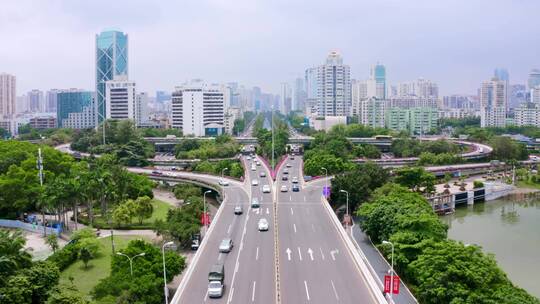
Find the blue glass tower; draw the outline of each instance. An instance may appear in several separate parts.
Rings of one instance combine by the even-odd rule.
[[[91,108],[93,99],[92,92],[75,90],[69,90],[67,91],[61,91],[57,93],[57,126],[60,128],[64,127],[77,128],[83,128],[90,127],[92,122],[88,122],[93,118],[85,116],[85,112],[91,114]],[[66,121],[73,117],[75,115],[79,115],[77,120],[72,118],[73,122],[66,125]]]
[[[115,76],[123,75],[128,76],[128,35],[122,32],[114,30],[104,31],[97,35],[96,36],[96,103],[95,107],[96,115],[96,125],[102,122],[106,116],[105,83],[109,80],[113,80]]]
[[[379,92],[381,93],[376,95],[382,95],[382,99],[386,99],[386,71],[385,66],[379,63],[376,64],[376,65],[372,67],[371,75],[372,79],[375,79],[376,83],[377,91],[381,91]]]

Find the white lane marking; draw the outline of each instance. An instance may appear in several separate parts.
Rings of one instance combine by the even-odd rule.
[[[339,253],[339,250],[337,249],[330,251],[331,255],[333,260],[335,261],[335,254]]]
[[[222,260],[221,259],[223,255],[223,253],[219,253],[218,258],[218,260]]]
[[[297,247],[300,261],[302,261],[302,257],[300,247]]]
[[[292,196],[290,196],[290,201],[292,201]]]
[[[252,302],[254,302],[255,295],[256,281],[253,281],[252,294]]]
[[[208,298],[208,290],[205,295],[204,300],[206,302]]]
[[[291,215],[295,215],[294,214],[292,206],[291,209],[290,207]]]
[[[291,252],[290,248],[287,248],[286,252],[288,257],[289,262],[291,259],[291,254],[292,250]]]
[[[312,226],[312,230],[315,232],[316,232],[314,224],[310,225]]]
[[[297,231],[296,226],[297,225],[293,224],[294,231],[296,234]]]
[[[231,288],[231,293],[229,295],[228,302],[230,302],[234,293],[234,287]]]
[[[243,243],[245,235],[246,227],[248,221],[250,216],[249,211],[244,222],[244,232],[241,238],[240,244],[240,248],[237,253],[236,263],[235,268],[231,282],[231,293],[230,293],[228,298],[227,303],[231,303],[234,290],[234,286],[236,274],[238,272],[240,255],[243,248]]]
[[[268,216],[269,212],[269,208],[266,209],[266,213]]]
[[[310,247],[308,250],[308,254],[309,254],[312,261],[314,260],[313,253],[313,251]]]
[[[339,297],[333,281],[331,279],[331,284],[337,301],[338,300],[339,302]]]
[[[258,260],[259,252],[259,247],[257,247],[256,250],[256,260]]]
[[[304,281],[305,288],[307,300],[310,301],[309,291],[308,288],[307,283],[308,282]]]
[[[306,196],[304,196],[304,202],[306,202]]]
[[[230,234],[230,229],[231,231],[232,224],[230,224],[227,231],[227,234]]]
[[[325,256],[322,250],[322,248],[320,248],[320,252],[321,254],[322,260],[325,260]]]

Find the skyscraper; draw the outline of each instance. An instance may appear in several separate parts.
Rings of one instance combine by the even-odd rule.
[[[106,82],[115,78],[115,76],[128,76],[128,35],[122,32],[114,30],[108,30],[96,35],[96,92],[95,109],[96,113],[95,117],[96,121],[96,125],[102,122],[106,117]]]
[[[115,119],[119,120],[130,119],[136,122],[137,120],[137,115],[138,111],[136,101],[136,86],[135,82],[130,81],[124,76],[117,76],[112,80],[106,81],[106,87],[105,92],[106,100],[106,119]]]
[[[56,112],[57,106],[57,95],[59,90],[55,89],[54,89],[47,91],[45,97],[45,111],[48,112]]]
[[[344,65],[341,55],[336,51],[329,52],[329,54],[324,65],[317,66],[317,116],[348,116],[351,105],[351,91],[350,68],[348,65]]]
[[[370,78],[368,82],[368,97],[374,97],[380,99],[386,99],[386,70],[384,65],[378,63],[372,66],[370,72]]]
[[[294,99],[292,105],[292,110],[295,111],[301,110],[302,111],[304,110],[306,98],[306,93],[304,83],[304,79],[299,77],[300,78],[296,78],[295,82],[294,95]]]
[[[481,127],[504,127],[506,124],[507,100],[507,82],[503,80],[499,80],[498,78],[493,78],[489,81],[483,81],[480,91],[480,100],[481,106],[480,110],[481,114]]]
[[[497,79],[505,81],[509,82],[509,74],[506,68],[496,68],[494,71],[494,77],[499,78]]]
[[[45,107],[44,106],[44,99],[43,92],[37,89],[34,89],[29,92],[28,92],[27,96],[29,105],[29,109],[31,112],[38,113],[43,112]]]
[[[533,69],[529,72],[528,85],[528,89],[531,90],[535,87],[539,85],[540,85],[540,70],[538,69]]]
[[[281,96],[279,110],[282,114],[286,115],[291,111],[292,95],[292,91],[290,85],[286,82],[281,83],[280,98]]]
[[[93,103],[93,93],[88,91],[74,89],[57,91],[57,124],[59,128],[71,128],[78,129],[89,128],[93,126],[95,122],[94,112],[92,107]]]
[[[304,78],[306,86],[306,91],[305,112],[307,114],[316,113],[317,111],[317,68],[314,67],[306,69]]]
[[[0,116],[10,116],[15,114],[16,110],[15,111],[16,95],[16,77],[12,75],[4,73],[0,73]]]

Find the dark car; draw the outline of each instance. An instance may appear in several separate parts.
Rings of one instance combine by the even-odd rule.
[[[295,192],[299,192],[300,190],[299,186],[297,184],[293,184],[292,187],[292,191]]]
[[[192,236],[191,249],[193,250],[197,250],[199,248],[201,241],[201,235],[199,234],[195,234],[193,235]]]
[[[288,179],[289,178],[285,175],[283,175],[281,179],[283,180],[281,181],[287,181]]]

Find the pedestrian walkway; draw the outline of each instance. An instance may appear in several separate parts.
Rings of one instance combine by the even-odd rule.
[[[384,276],[388,274],[388,272],[391,267],[387,261],[383,257],[378,250],[372,243],[368,236],[360,229],[359,225],[355,224],[352,228],[352,233],[354,240],[361,250],[377,275],[377,282],[381,287],[384,281]],[[393,302],[399,304],[413,304],[418,302],[402,282],[400,282],[400,293],[396,295],[393,295]]]

